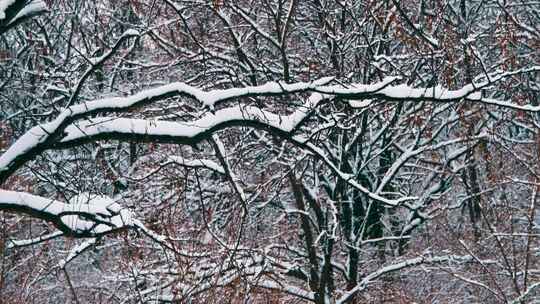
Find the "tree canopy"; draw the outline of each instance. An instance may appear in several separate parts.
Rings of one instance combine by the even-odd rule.
[[[540,2],[518,0],[377,0],[126,0],[66,1],[0,0],[0,297],[11,303],[341,303],[473,303],[531,303],[540,299],[540,214],[538,210],[540,183]]]

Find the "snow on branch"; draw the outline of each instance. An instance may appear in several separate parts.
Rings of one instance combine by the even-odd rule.
[[[280,270],[265,262],[265,257],[255,254],[255,256],[252,251],[250,256],[236,256],[235,267],[228,267],[224,269],[212,261],[203,260],[192,267],[197,268],[195,280],[199,282],[196,287],[177,282],[175,287],[183,297],[189,297],[217,287],[222,287],[231,286],[236,281],[241,278],[248,280],[251,286],[282,292],[304,300],[315,301],[314,292],[287,283],[285,276]],[[163,302],[173,302],[179,299],[179,294],[169,294],[165,293],[158,298]],[[219,276],[214,280],[215,276]]]
[[[27,214],[44,220],[52,223],[61,231],[67,235],[79,237],[92,237],[101,235],[121,229],[126,228],[132,225],[132,216],[131,212],[123,208],[117,203],[108,197],[88,194],[84,193],[74,197],[67,203],[41,197],[24,192],[3,190],[0,189],[0,210],[12,211]]]
[[[114,46],[108,51],[104,54],[96,58],[90,58],[89,61],[90,65],[79,80],[73,91],[70,98],[68,102],[68,106],[73,105],[75,101],[78,97],[81,90],[85,82],[96,69],[100,67],[119,50],[123,42],[129,38],[138,37],[140,34],[135,30],[131,29],[124,32],[117,40]]]
[[[28,18],[35,16],[47,11],[48,8],[45,2],[41,0],[35,0],[31,1],[23,0],[0,0],[0,35],[6,32],[17,24]]]
[[[496,102],[490,100],[486,101],[482,98],[480,90],[486,88],[497,81],[516,74],[540,71],[540,65],[528,69],[482,76],[488,80],[467,85],[459,90],[448,90],[441,87],[427,88],[415,88],[405,85],[391,86],[400,78],[388,77],[378,83],[369,85],[360,84],[350,85],[347,89],[342,85],[328,85],[334,78],[328,77],[310,82],[302,82],[290,84],[271,82],[258,86],[208,91],[204,91],[183,83],[174,83],[151,89],[126,97],[108,98],[86,102],[68,107],[53,121],[33,127],[22,136],[4,153],[0,156],[0,183],[4,182],[15,170],[34,157],[52,146],[57,138],[61,138],[65,128],[78,120],[97,113],[125,111],[135,107],[176,96],[187,96],[195,99],[208,108],[212,108],[219,103],[243,97],[256,96],[271,96],[305,92],[318,92],[323,94],[311,95],[319,99],[329,95],[337,96],[348,99],[359,99],[382,98],[388,100],[427,100],[443,102],[453,102],[466,99],[492,104]],[[102,133],[128,134],[129,133],[154,135],[171,138],[180,137],[192,138],[201,133],[201,128],[211,132],[213,128],[227,122],[244,122],[265,121],[268,126],[290,133],[299,122],[306,117],[305,111],[296,111],[297,117],[285,117],[253,107],[238,107],[217,111],[214,117],[208,116],[200,120],[195,124],[158,121],[152,126],[148,121],[117,119],[113,123],[105,121],[112,118],[99,118],[90,123],[85,121],[77,125],[85,130],[85,134],[73,127],[67,131],[67,137],[63,137],[63,142]],[[312,110],[318,102],[310,99],[305,107]],[[504,102],[497,102],[501,106],[519,108],[519,106]],[[539,109],[522,105],[523,109],[535,111]]]
[[[5,19],[6,17],[6,13],[5,13],[8,8],[14,4],[15,0],[0,0],[0,20]]]
[[[540,282],[536,282],[528,287],[522,295],[512,301],[511,304],[512,304],[524,303],[524,299],[525,301],[529,296],[533,294],[533,290],[534,292],[536,289],[540,289]]]
[[[375,279],[392,272],[398,271],[405,268],[416,266],[423,264],[444,263],[461,263],[474,261],[471,256],[461,256],[449,255],[447,256],[443,256],[429,257],[423,256],[406,260],[399,263],[392,264],[381,268],[376,271],[371,273],[366,276],[352,289],[346,292],[341,298],[336,301],[336,304],[342,304],[346,303],[353,298],[354,295],[361,291],[366,289],[370,283],[372,283]]]
[[[4,182],[11,173],[31,158],[45,150],[47,145],[62,133],[63,129],[76,120],[101,112],[113,112],[127,110],[133,107],[176,96],[189,96],[211,108],[217,103],[241,97],[254,96],[278,95],[288,93],[296,93],[308,91],[313,91],[314,88],[330,82],[333,78],[329,77],[306,83],[285,84],[272,82],[260,86],[217,90],[206,92],[183,83],[174,83],[145,91],[126,97],[108,98],[86,102],[68,107],[53,121],[33,127],[15,142],[5,153],[0,156],[0,183]]]
[[[387,85],[375,91],[362,85],[349,85],[347,88],[342,85],[322,86],[315,89],[315,91],[325,94],[334,95],[341,97],[353,99],[373,98],[377,97],[386,100],[414,100],[444,102],[458,101],[463,99],[517,109],[529,111],[540,111],[540,107],[534,107],[529,105],[521,106],[508,102],[482,98],[481,90],[486,88],[501,80],[514,75],[536,72],[540,72],[540,66],[534,66],[532,67],[504,73],[499,72],[480,76],[476,78],[485,80],[468,84],[457,90],[453,90],[440,86],[424,88],[416,88],[405,84],[395,85]],[[398,78],[387,77],[381,84],[388,82],[395,82]]]
[[[9,249],[21,247],[29,246],[41,243],[61,236],[65,234],[61,231],[56,231],[51,233],[39,236],[31,239],[21,240],[8,240],[7,243],[6,248]]]
[[[32,1],[21,9],[9,23],[9,24],[13,24],[21,19],[37,15],[43,12],[46,12],[48,8],[47,7],[46,3],[43,1],[37,0],[33,0],[35,1]]]
[[[79,122],[66,127],[64,131],[65,136],[61,139],[59,143],[68,143],[87,138],[104,137],[111,137],[138,136],[152,140],[161,138],[165,141],[176,142],[189,142],[198,141],[214,130],[220,129],[232,124],[246,125],[252,123],[256,123],[287,133],[291,130],[305,117],[297,112],[288,116],[283,116],[251,106],[235,106],[219,110],[214,113],[209,113],[202,118],[191,122],[181,122],[109,117],[101,117]],[[305,115],[308,113],[303,108],[299,111]]]
[[[69,253],[65,258],[60,260],[57,266],[62,269],[66,267],[66,265],[77,257],[82,253],[96,244],[97,239],[95,238],[91,238],[72,248]]]
[[[177,164],[185,167],[194,168],[206,168],[219,173],[221,174],[225,174],[225,171],[222,166],[221,166],[212,160],[206,159],[197,159],[191,160],[178,156],[169,156],[167,160],[168,162]]]

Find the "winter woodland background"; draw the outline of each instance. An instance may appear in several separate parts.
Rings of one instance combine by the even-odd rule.
[[[531,0],[117,0],[78,1],[0,0],[0,303],[534,303],[540,301],[540,80],[540,2]]]

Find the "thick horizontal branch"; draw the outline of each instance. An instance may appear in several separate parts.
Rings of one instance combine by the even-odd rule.
[[[424,88],[416,88],[405,84],[385,86],[379,90],[372,91],[364,86],[357,87],[353,84],[347,87],[342,85],[326,86],[317,87],[315,91],[320,93],[337,96],[342,98],[357,99],[369,99],[378,98],[383,100],[396,101],[416,101],[451,102],[460,101],[464,99],[489,104],[528,111],[540,111],[540,107],[536,107],[528,105],[521,106],[508,102],[482,98],[481,90],[486,88],[508,77],[521,74],[529,73],[540,72],[540,66],[534,66],[532,67],[509,72],[499,72],[481,76],[476,78],[485,78],[485,80],[465,85],[461,89],[453,90],[440,86]],[[398,78],[387,78],[387,80],[395,81]]]
[[[243,97],[272,96],[311,91],[347,99],[378,98],[390,100],[412,101],[410,100],[453,102],[466,99],[484,102],[479,91],[500,80],[516,74],[540,71],[540,66],[527,69],[484,76],[487,80],[483,82],[468,85],[459,90],[447,90],[441,87],[427,88],[414,88],[404,85],[391,86],[398,78],[389,77],[378,83],[370,85],[351,85],[347,88],[340,86],[326,86],[333,78],[329,77],[307,83],[303,82],[292,84],[272,82],[259,86],[210,91],[206,92],[183,83],[175,83],[144,91],[134,95],[126,97],[109,98],[87,102],[66,108],[54,121],[34,127],[28,131],[11,146],[5,153],[0,156],[0,184],[4,183],[10,175],[27,162],[54,145],[56,140],[63,137],[64,129],[75,121],[98,113],[126,111],[132,108],[168,98],[178,96],[187,96],[193,98],[209,108],[213,108],[216,104],[226,101]],[[517,107],[511,104],[500,102],[499,106]],[[178,136],[163,133],[159,135],[164,138]],[[535,108],[528,108],[522,106],[524,110],[540,110]],[[490,100],[490,104],[496,103]]]
[[[213,107],[215,104],[236,98],[252,96],[265,96],[304,92],[329,82],[333,78],[324,78],[317,81],[307,83],[283,84],[272,82],[261,86],[229,89],[206,92],[183,83],[175,83],[149,90],[127,97],[109,98],[77,104],[66,109],[53,121],[33,127],[15,142],[5,153],[0,156],[0,184],[4,183],[9,176],[28,161],[40,154],[53,144],[57,138],[61,137],[64,128],[78,120],[100,113],[127,111],[132,108],[168,98],[178,96],[186,96],[194,98],[209,107]]]
[[[95,138],[112,139],[120,139],[131,137],[144,141],[154,141],[193,144],[205,139],[209,139],[209,135],[217,130],[235,126],[254,126],[264,129],[272,129],[278,133],[290,133],[305,117],[313,109],[303,108],[291,115],[283,116],[251,106],[236,106],[219,110],[214,113],[209,113],[199,120],[188,122],[182,122],[136,119],[111,117],[101,117],[79,122],[66,127],[63,133],[63,137],[57,142],[57,146],[70,145],[74,142],[91,140]],[[316,106],[321,97],[317,101],[311,104],[311,107]]]
[[[308,107],[303,107],[292,114],[287,116],[282,116],[250,106],[237,106],[216,111],[214,115],[210,113],[198,120],[191,122],[153,121],[138,119],[103,117],[85,121],[69,126],[65,130],[64,137],[51,148],[57,148],[64,149],[99,140],[114,140],[152,142],[193,145],[204,140],[209,140],[214,132],[233,127],[251,127],[263,130],[278,136],[312,153],[316,157],[322,159],[334,173],[346,182],[369,197],[390,207],[396,207],[416,198],[410,197],[395,199],[388,199],[373,192],[356,182],[350,174],[345,174],[325,156],[324,152],[315,146],[306,142],[303,137],[294,135],[292,131],[298,126],[318,103],[324,97],[320,95],[313,95]]]

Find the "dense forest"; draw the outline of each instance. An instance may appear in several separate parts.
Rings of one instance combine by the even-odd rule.
[[[0,303],[305,303],[328,304],[363,303],[540,303],[540,1],[525,0],[0,0]]]

